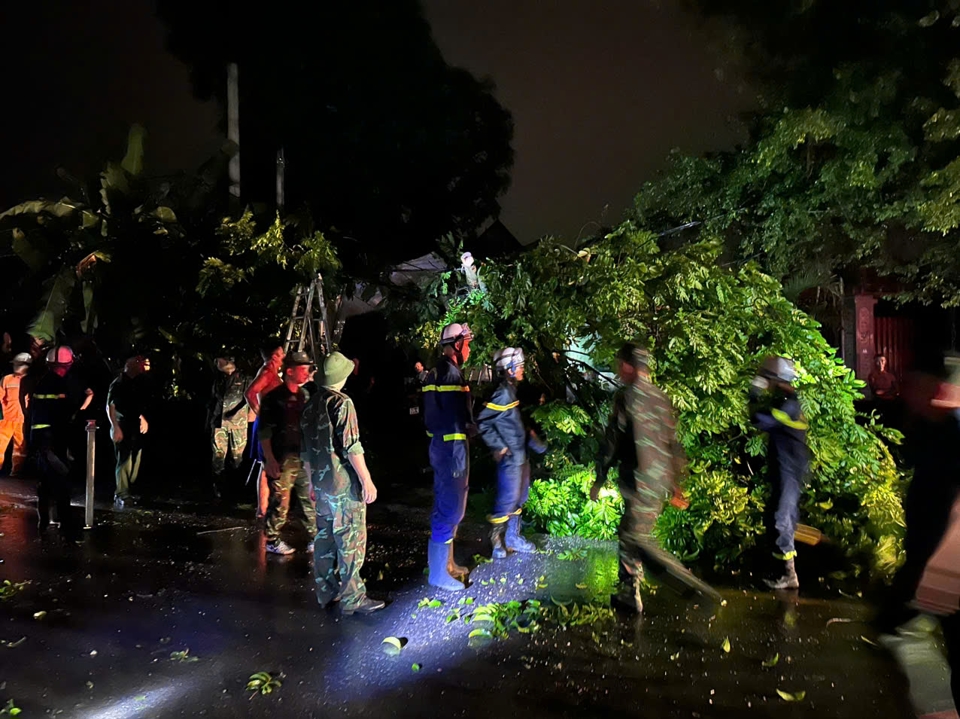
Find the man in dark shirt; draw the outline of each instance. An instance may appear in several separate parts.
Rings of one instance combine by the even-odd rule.
[[[215,496],[219,498],[220,494],[219,480],[225,469],[228,455],[235,469],[240,466],[247,443],[247,421],[248,407],[244,394],[249,380],[242,372],[238,372],[233,357],[221,357],[216,360],[218,375],[213,384],[208,423],[212,438],[212,470],[214,477],[212,488]]]
[[[79,527],[73,522],[70,510],[69,459],[68,450],[71,424],[77,412],[87,408],[94,397],[91,390],[81,388],[68,373],[74,362],[74,356],[70,347],[60,346],[49,350],[46,359],[48,370],[36,385],[29,408],[30,446],[35,457],[40,478],[37,491],[38,527],[42,533],[49,525],[51,502],[55,503],[62,534],[69,539],[77,539]]]
[[[110,385],[107,398],[107,410],[116,456],[116,482],[115,505],[120,510],[130,501],[130,487],[137,479],[139,473],[143,443],[142,438],[148,431],[149,398],[146,373],[150,370],[149,360],[141,356],[133,356],[126,361],[123,372]]]
[[[280,538],[280,530],[286,522],[292,492],[295,491],[302,508],[308,533],[313,538],[316,534],[316,516],[308,478],[301,457],[302,445],[301,416],[309,397],[303,387],[309,380],[316,367],[306,352],[293,352],[285,357],[283,363],[283,384],[267,393],[261,400],[258,424],[258,435],[264,459],[264,468],[269,480],[270,495],[266,518],[267,552],[286,555],[297,551]]]

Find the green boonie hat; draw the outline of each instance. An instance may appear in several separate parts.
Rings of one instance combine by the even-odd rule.
[[[345,381],[353,372],[355,368],[354,362],[339,352],[333,352],[324,359],[323,366],[324,378],[322,387],[331,387],[339,384]]]

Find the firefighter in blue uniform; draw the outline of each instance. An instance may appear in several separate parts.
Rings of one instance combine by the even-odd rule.
[[[776,563],[772,578],[763,580],[769,587],[775,589],[799,589],[799,583],[795,567],[796,552],[794,538],[799,518],[799,502],[809,464],[809,453],[806,441],[807,424],[792,383],[796,380],[797,374],[792,360],[780,357],[771,357],[765,361],[751,388],[751,398],[756,404],[752,412],[753,420],[760,430],[769,435],[768,457],[768,478],[771,483],[772,495],[765,513],[765,525]]]
[[[494,354],[494,365],[502,381],[479,414],[477,424],[480,435],[492,452],[497,465],[497,488],[494,508],[488,519],[492,526],[490,535],[494,559],[505,559],[508,551],[531,553],[536,551],[536,546],[520,535],[520,514],[529,494],[530,472],[526,454],[527,446],[539,453],[545,452],[545,447],[534,434],[525,430],[517,396],[517,384],[524,380],[524,356],[521,349],[509,347]]]
[[[431,517],[431,535],[428,551],[429,574],[428,581],[431,585],[450,591],[465,590],[465,585],[455,577],[466,577],[467,570],[456,565],[453,559],[453,543],[458,526],[465,514],[469,479],[469,452],[468,431],[472,431],[473,419],[471,394],[460,369],[469,356],[472,334],[468,326],[456,323],[445,326],[441,334],[441,345],[443,354],[422,388],[425,424],[430,441],[429,457],[434,473],[434,505]]]

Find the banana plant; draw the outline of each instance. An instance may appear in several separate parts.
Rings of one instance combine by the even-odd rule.
[[[111,338],[128,345],[166,319],[164,305],[182,303],[175,295],[180,282],[172,281],[171,272],[188,272],[190,255],[198,253],[202,232],[189,238],[175,208],[184,208],[195,216],[216,183],[216,175],[235,147],[227,147],[195,177],[173,182],[147,178],[143,172],[145,129],[137,124],[130,129],[125,157],[119,162],[109,162],[96,180],[85,185],[61,171],[60,176],[73,181],[73,196],[54,201],[42,199],[25,202],[0,213],[0,252],[6,250],[22,262],[21,280],[7,291],[31,298],[39,305],[27,332],[39,342],[53,342],[63,330],[65,322],[74,320],[84,334],[93,335],[106,324]]]

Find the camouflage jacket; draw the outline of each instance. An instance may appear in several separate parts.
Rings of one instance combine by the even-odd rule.
[[[597,482],[605,480],[608,471],[615,463],[619,465],[619,484],[622,490],[632,492],[652,478],[666,491],[680,483],[686,468],[686,454],[676,439],[675,420],[671,404],[665,394],[645,377],[638,377],[633,386],[620,388],[615,394],[611,414],[605,434],[605,444],[597,469]]]
[[[301,425],[304,446],[302,458],[311,468],[311,483],[318,492],[355,501],[362,501],[362,488],[360,480],[349,460],[349,455],[365,453],[360,440],[357,414],[352,400],[344,393],[328,389],[324,389],[311,397],[302,414]]]

